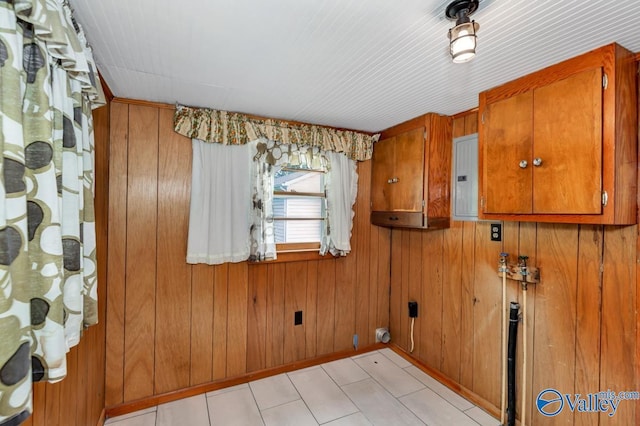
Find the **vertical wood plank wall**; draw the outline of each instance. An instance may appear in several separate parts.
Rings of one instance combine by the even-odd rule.
[[[116,100],[111,105],[109,240],[109,286],[107,298],[106,399],[107,407],[214,381],[352,348],[353,334],[358,334],[360,347],[374,343],[374,329],[389,324],[389,266],[390,230],[369,225],[371,168],[370,162],[358,163],[359,184],[352,238],[352,253],[345,258],[251,265],[245,262],[215,266],[185,264],[191,177],[191,141],[173,132],[173,107]],[[303,325],[294,326],[294,311],[303,310]]]
[[[564,413],[554,418],[542,418],[534,408],[536,393],[550,386],[566,393],[587,393],[602,390],[638,390],[637,378],[640,331],[638,324],[638,227],[590,226],[503,222],[503,242],[490,242],[489,223],[452,221],[451,229],[434,231],[390,230],[369,225],[370,162],[358,163],[359,191],[352,240],[353,254],[345,259],[252,265],[245,263],[214,266],[184,264],[190,183],[191,143],[171,130],[173,109],[163,106],[129,104],[121,101],[94,111],[96,146],[96,202],[99,274],[99,324],[86,330],[79,345],[68,354],[68,377],[60,383],[34,385],[34,413],[24,424],[30,426],[97,425],[104,407],[351,348],[353,334],[358,334],[361,346],[372,343],[374,328],[390,325],[394,343],[408,350],[409,340],[408,300],[418,300],[420,307],[415,327],[415,357],[498,408],[500,401],[500,332],[501,282],[496,273],[499,252],[530,255],[529,263],[541,269],[541,284],[528,289],[528,349],[527,395],[529,424],[630,425],[640,421],[637,402],[623,401],[615,416]],[[477,131],[475,112],[454,119],[454,138]],[[519,284],[509,281],[508,300],[522,301]],[[304,311],[304,325],[293,327],[293,311]],[[522,332],[520,328],[517,359],[521,366]]]
[[[351,348],[352,335],[358,333],[361,347],[372,342],[375,327],[390,325],[394,343],[408,350],[407,300],[418,300],[421,312],[415,326],[415,357],[497,407],[500,395],[500,280],[496,273],[498,253],[528,254],[530,264],[541,268],[542,284],[528,289],[529,355],[527,389],[530,424],[637,424],[636,402],[622,401],[615,417],[564,413],[556,418],[542,418],[534,408],[535,395],[546,386],[568,393],[585,393],[606,390],[637,390],[636,374],[639,343],[636,311],[638,303],[637,284],[638,227],[588,226],[503,222],[503,242],[489,241],[489,223],[452,221],[451,229],[435,231],[389,230],[369,225],[370,162],[359,163],[359,193],[352,240],[353,254],[345,259],[254,265],[191,266],[184,264],[190,180],[191,142],[172,131],[172,108],[115,102],[94,112],[96,132],[96,206],[100,265],[109,265],[109,287],[106,291],[106,267],[100,268],[100,324],[87,330],[79,346],[69,353],[69,377],[60,383],[34,385],[34,414],[25,425],[96,425],[104,407],[199,384]],[[475,113],[454,120],[454,137],[476,132],[477,124]],[[509,300],[521,301],[520,286],[509,281]],[[304,325],[293,327],[293,311],[304,311]],[[517,357],[522,361],[520,328]],[[105,328],[107,337],[105,393]]]
[[[528,424],[627,425],[640,423],[637,401],[622,401],[615,416],[582,413],[574,415],[566,408],[557,417],[542,417],[534,407],[538,392],[552,387],[563,393],[593,393],[603,390],[638,391],[635,376],[636,365],[637,247],[638,226],[590,226],[503,222],[503,242],[490,242],[490,223],[452,221],[451,229],[432,231],[410,230],[393,230],[391,238],[391,319],[392,341],[408,351],[410,338],[407,305],[409,300],[419,301],[419,314],[415,326],[415,357],[496,407],[500,407],[501,317],[502,280],[496,275],[499,252],[510,252],[510,261],[515,262],[519,254],[529,255],[529,264],[541,268],[541,284],[529,286],[527,296],[528,339],[528,365],[527,378]],[[454,121],[454,137],[475,133],[477,129],[477,113],[458,116]],[[519,283],[508,281],[508,300],[523,302]],[[519,327],[517,365],[522,363],[522,326]],[[518,417],[520,417],[521,373],[520,369],[517,373],[518,391]]]
[[[109,130],[110,109],[109,104],[93,111],[95,144],[95,203],[98,267],[98,324],[84,331],[80,343],[67,354],[67,377],[62,381],[54,384],[38,383],[34,385],[33,414],[22,424],[26,426],[78,426],[97,425],[104,411],[105,391],[105,356],[107,263],[107,241]]]

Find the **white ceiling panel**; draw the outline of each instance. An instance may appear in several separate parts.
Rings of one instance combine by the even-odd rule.
[[[640,2],[628,0],[564,0],[484,0],[472,18],[480,24],[478,55],[469,63],[453,64],[448,56],[447,31],[454,24],[443,15],[449,1],[437,0],[192,0],[181,2],[170,0],[111,0],[91,1],[71,0],[77,19],[85,29],[100,71],[115,96],[220,109],[366,131],[378,131],[427,112],[454,114],[477,106],[479,92],[552,64],[615,41],[633,52],[640,51]]]

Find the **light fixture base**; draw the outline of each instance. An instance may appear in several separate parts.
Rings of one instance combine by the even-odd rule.
[[[479,4],[479,0],[453,0],[447,7],[445,13],[447,18],[453,20],[458,20],[462,12],[466,10],[462,15],[467,17],[473,13],[478,9]]]

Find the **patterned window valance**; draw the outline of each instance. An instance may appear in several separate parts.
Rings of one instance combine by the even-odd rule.
[[[204,108],[193,108],[179,105],[176,109],[174,120],[174,128],[176,132],[187,137],[199,139],[206,142],[219,143],[231,145],[239,145],[263,138],[290,145],[318,147],[322,150],[343,153],[349,158],[359,161],[369,160],[372,155],[373,142],[377,140],[380,135],[371,135],[353,131],[341,130],[320,126],[304,124],[295,124],[285,121],[273,119],[258,119],[243,114]]]

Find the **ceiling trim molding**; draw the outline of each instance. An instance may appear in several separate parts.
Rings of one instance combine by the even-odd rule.
[[[177,105],[173,104],[142,100],[127,98],[117,97],[113,97],[112,102],[124,103],[132,105],[145,106],[158,108],[165,109],[175,110]]]
[[[369,132],[350,129],[321,125],[310,123],[270,117],[266,117],[250,114],[240,113],[252,119],[265,120],[275,120],[294,125],[306,125],[317,126],[342,131],[356,132],[370,136],[375,134],[375,132]],[[133,105],[153,107],[164,109],[176,110],[176,104],[171,104],[159,102],[119,97],[112,97],[111,102],[122,103]]]
[[[99,70],[98,71],[98,76],[100,80],[101,86],[103,90],[105,96],[109,101],[113,101],[114,97],[113,93],[103,77]]]
[[[476,107],[460,112],[457,113],[451,116],[453,117],[451,118],[455,119],[469,115],[473,113],[477,113],[478,111],[478,107]]]

